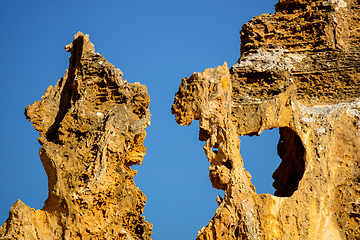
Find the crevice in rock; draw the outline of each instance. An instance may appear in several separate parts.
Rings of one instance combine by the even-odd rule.
[[[69,70],[66,78],[63,78],[63,83],[60,100],[59,109],[54,122],[49,128],[46,133],[46,137],[48,141],[54,141],[55,143],[59,143],[59,139],[57,139],[59,127],[61,122],[65,116],[71,106],[72,101],[76,100],[76,95],[74,90],[76,86],[75,81],[78,69],[81,65],[81,56],[83,55],[84,39],[81,35],[78,38],[74,40],[73,44],[73,48],[66,50],[71,52],[71,56],[69,60],[70,65],[69,66]]]
[[[229,159],[226,160],[228,161],[222,162],[222,166],[223,165],[230,170],[232,170],[232,165]]]
[[[210,137],[210,135],[207,130],[206,130],[202,128],[200,128],[199,133],[199,141],[207,141]]]

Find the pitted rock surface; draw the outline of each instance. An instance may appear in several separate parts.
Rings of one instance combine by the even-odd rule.
[[[146,150],[143,143],[146,134],[145,129],[150,123],[149,98],[146,87],[138,83],[129,83],[122,78],[122,72],[107,61],[101,54],[95,53],[94,45],[89,41],[89,37],[79,32],[75,36],[73,42],[65,47],[71,53],[69,69],[54,87],[50,86],[40,100],[26,107],[25,115],[40,133],[38,140],[41,144],[40,157],[48,177],[49,194],[43,209],[34,211],[19,200],[12,206],[8,219],[0,229],[0,239],[128,239],[150,239],[152,225],[146,221],[142,214],[146,199],[145,195],[136,187],[133,178],[137,172],[129,167],[141,164]]]
[[[226,64],[183,79],[175,98],[172,111],[180,125],[190,125],[193,120],[199,120],[199,140],[205,141],[204,151],[210,163],[209,174],[213,187],[224,190],[224,199],[218,197],[219,206],[210,222],[198,232],[197,240],[235,239],[360,239],[360,111],[359,52],[360,2],[356,0],[311,1],[307,0],[281,0],[275,5],[276,12],[255,17],[243,26],[241,33],[241,55],[237,63],[229,69]],[[259,135],[263,130],[279,128],[278,154],[283,160],[273,175],[275,194],[257,194],[255,188],[251,183],[251,175],[245,170],[239,150],[240,144],[239,135]]]

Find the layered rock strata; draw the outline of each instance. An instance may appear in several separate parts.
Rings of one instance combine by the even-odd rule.
[[[107,61],[101,54],[95,53],[95,49],[88,36],[79,32],[75,36],[73,42],[65,47],[71,53],[69,69],[54,87],[50,86],[42,98],[26,108],[25,115],[40,133],[39,141],[42,146],[40,150],[40,157],[48,177],[48,186],[49,194],[42,210],[35,210],[27,206],[19,200],[11,207],[8,220],[0,227],[0,239],[73,239],[150,239],[152,225],[141,216],[146,199],[145,195],[136,187],[133,178],[137,171],[130,169],[133,164],[141,165],[146,149],[142,144],[146,134],[145,129],[150,123],[149,100],[146,87],[138,83],[129,83],[122,78],[122,72]]]
[[[183,79],[175,98],[172,111],[180,125],[190,125],[193,120],[199,120],[199,140],[205,141],[204,151],[210,163],[209,174],[213,187],[225,191],[224,198],[218,197],[219,206],[210,222],[198,232],[197,240],[245,239],[359,239],[360,233],[360,80],[359,55],[360,2],[355,0],[281,0],[276,5],[276,12],[255,17],[243,26],[241,33],[241,56],[236,64],[229,69],[226,64],[191,76]],[[259,135],[263,130],[279,128],[278,154],[283,160],[273,175],[275,194],[258,194],[251,182],[251,175],[245,170],[239,150],[240,144],[239,135]]]

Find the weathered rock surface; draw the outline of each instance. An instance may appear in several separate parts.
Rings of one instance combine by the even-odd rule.
[[[356,0],[280,0],[273,15],[265,14],[254,18],[242,27],[241,34],[241,56],[237,63],[229,69],[226,64],[213,69],[207,69],[202,73],[194,73],[190,78],[184,78],[176,94],[172,111],[180,125],[190,125],[193,120],[199,120],[200,129],[199,140],[206,141],[204,148],[205,154],[210,162],[209,173],[213,187],[224,190],[225,194],[223,199],[218,197],[219,206],[214,216],[207,225],[198,232],[197,240],[233,239],[360,239],[360,84],[359,79],[360,51],[360,2]],[[239,136],[246,135],[259,135],[262,131],[279,127],[280,137],[277,151],[282,161],[273,175],[274,180],[275,196],[268,194],[257,194],[255,188],[251,183],[251,175],[244,169],[243,161],[239,152],[240,145]]]
[[[150,239],[152,225],[141,216],[146,199],[145,195],[136,187],[133,178],[136,173],[130,166],[141,165],[146,149],[142,144],[146,134],[145,129],[150,123],[150,113],[148,109],[150,100],[145,86],[138,83],[127,83],[122,77],[122,72],[107,61],[101,54],[95,53],[94,47],[88,36],[79,32],[72,43],[66,46],[66,50],[71,53],[69,69],[54,87],[50,86],[40,100],[26,108],[25,115],[40,133],[38,140],[41,144],[40,157],[48,177],[49,194],[43,208],[36,211],[18,200],[12,207],[8,219],[0,229],[0,239],[114,239]]]

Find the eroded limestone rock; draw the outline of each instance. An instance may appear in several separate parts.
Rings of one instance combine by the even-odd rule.
[[[146,87],[138,83],[128,83],[122,77],[122,72],[107,61],[101,54],[95,53],[95,49],[88,36],[79,32],[75,36],[73,42],[65,47],[71,53],[69,69],[54,87],[50,86],[42,98],[26,108],[25,115],[40,133],[38,140],[41,144],[40,157],[48,177],[49,194],[43,209],[34,211],[19,200],[12,206],[8,219],[0,229],[0,239],[72,239],[150,239],[152,225],[141,216],[146,199],[145,195],[136,187],[133,178],[136,173],[130,166],[141,165],[146,149],[142,144],[146,134],[145,129],[150,123],[149,100]]]
[[[190,125],[193,120],[199,120],[199,140],[205,141],[204,151],[210,163],[209,174],[213,187],[224,190],[225,194],[223,199],[218,197],[219,206],[214,216],[207,225],[198,232],[197,240],[245,239],[360,239],[360,113],[359,52],[360,2],[355,0],[335,0],[331,1],[307,0],[280,0],[273,15],[265,14],[254,18],[243,26],[241,33],[241,56],[237,63],[229,69],[226,64],[213,69],[207,69],[202,73],[195,73],[189,78],[184,78],[176,94],[172,111],[180,125]],[[244,168],[239,149],[240,145],[239,136],[246,135],[259,135],[262,131],[279,127],[280,137],[277,152],[283,161],[273,175],[274,180],[275,196],[268,194],[257,194],[255,188],[251,183],[251,176]]]

